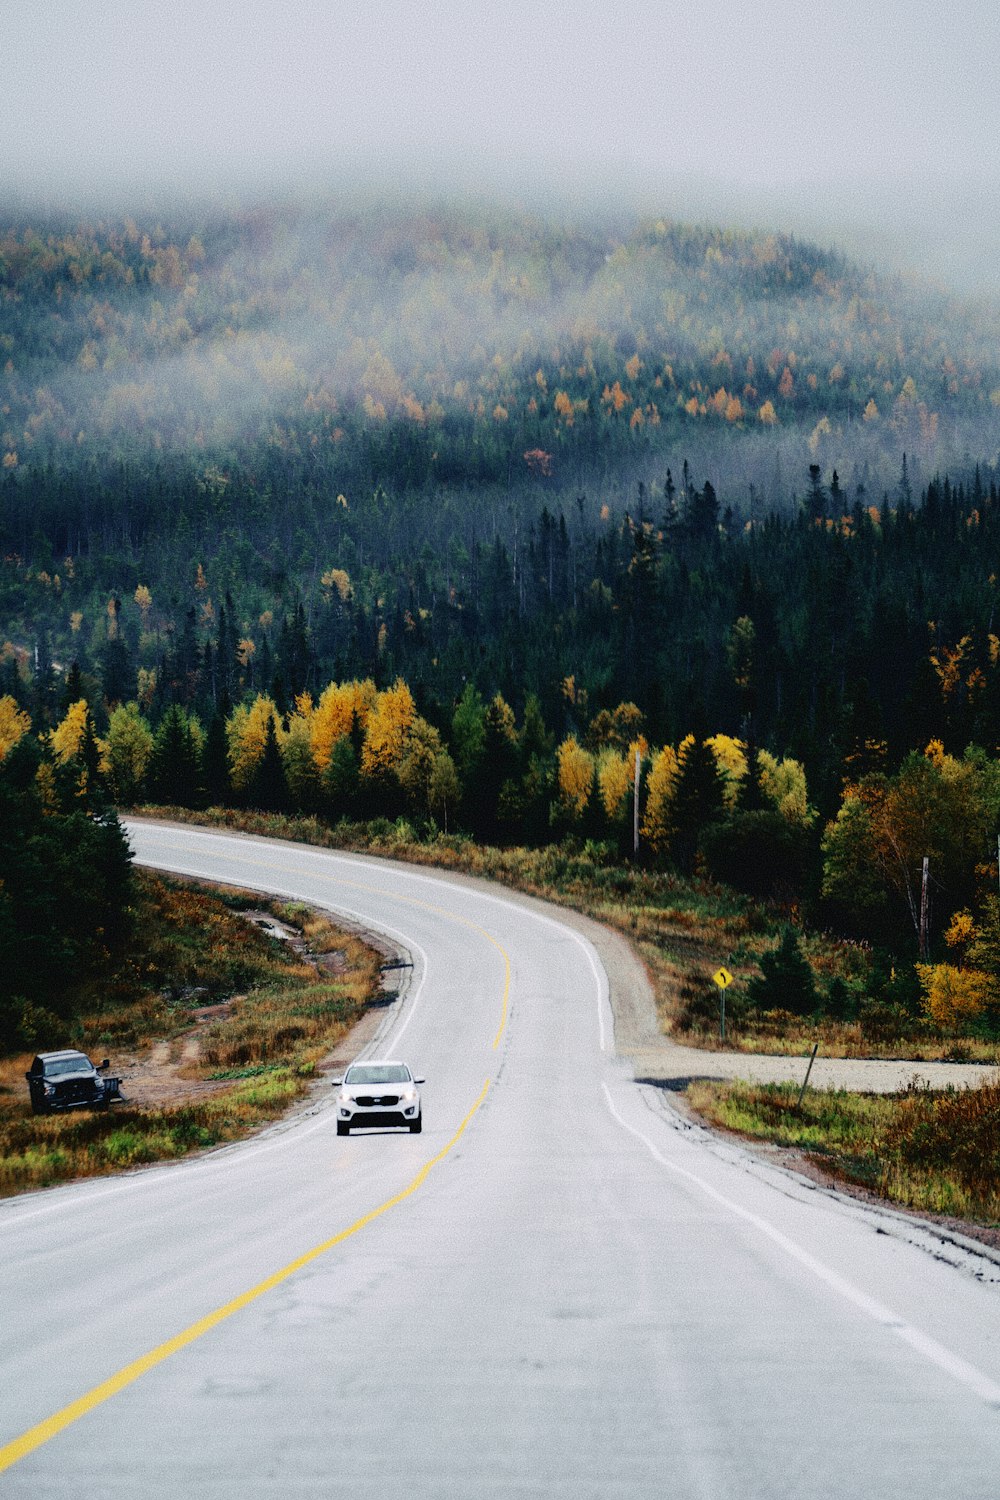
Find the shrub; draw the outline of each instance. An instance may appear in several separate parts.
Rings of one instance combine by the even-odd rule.
[[[963,969],[945,963],[931,965],[919,963],[916,967],[923,993],[923,1002],[926,1012],[937,1025],[947,1028],[961,1028],[982,1015],[988,1007],[995,983],[990,976],[976,969]]]
[[[812,969],[802,952],[794,929],[787,927],[777,949],[763,955],[760,960],[761,974],[753,978],[747,986],[747,997],[750,1005],[759,1010],[783,1009],[799,1016],[811,1014],[817,1007],[817,993]]]

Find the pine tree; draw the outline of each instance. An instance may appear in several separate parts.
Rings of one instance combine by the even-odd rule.
[[[276,732],[275,719],[273,714],[268,718],[263,755],[256,767],[249,786],[246,799],[249,806],[267,812],[282,812],[287,810],[289,801],[286,779]]]
[[[218,709],[210,719],[203,746],[203,783],[209,806],[225,806],[230,804],[232,797],[232,788],[229,769],[225,714]]]
[[[724,781],[711,748],[701,739],[695,738],[685,748],[681,757],[671,816],[673,830],[670,847],[672,857],[682,870],[693,870],[701,831],[712,821],[721,816],[725,808]]]
[[[322,788],[331,818],[336,819],[352,816],[357,810],[360,756],[350,735],[344,734],[334,742],[328,764],[322,774]]]
[[[747,987],[747,997],[750,1004],[760,1010],[785,1010],[797,1015],[807,1015],[816,1010],[818,998],[812,969],[801,950],[794,928],[787,927],[778,948],[761,956],[760,964],[761,974],[751,979]]]
[[[155,800],[171,805],[190,807],[199,806],[202,799],[200,769],[198,750],[187,715],[179,705],[175,704],[168,709],[156,731],[149,771],[150,791]]]

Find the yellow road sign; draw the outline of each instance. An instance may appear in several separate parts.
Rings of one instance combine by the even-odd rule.
[[[727,986],[733,982],[734,975],[724,967],[720,967],[718,971],[712,976],[713,980],[720,989],[724,990]]]

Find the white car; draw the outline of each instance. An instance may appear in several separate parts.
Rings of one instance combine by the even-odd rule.
[[[335,1078],[331,1081],[336,1089],[337,1135],[348,1135],[353,1127],[405,1127],[412,1133],[420,1133],[422,1129],[422,1109],[418,1085],[424,1082],[424,1078],[414,1078],[405,1063],[393,1060],[370,1060],[351,1064],[343,1078]]]

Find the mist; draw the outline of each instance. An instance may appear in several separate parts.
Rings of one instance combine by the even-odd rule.
[[[989,146],[1000,137],[1000,107],[992,74],[1000,21],[989,0],[960,0],[945,12],[932,0],[872,7],[861,0],[776,0],[761,14],[718,0],[683,9],[654,0],[632,0],[613,14],[596,0],[534,6],[514,0],[500,10],[482,0],[456,7],[441,0],[389,0],[376,11],[359,0],[307,0],[292,12],[270,0],[179,0],[166,11],[109,0],[98,11],[81,0],[55,0],[45,7],[18,6],[5,19],[5,82],[0,109],[5,162],[0,201],[86,213],[173,213],[179,204],[228,208],[303,193],[443,194],[578,215],[653,214],[798,235],[977,294],[995,291],[1000,169]]]

